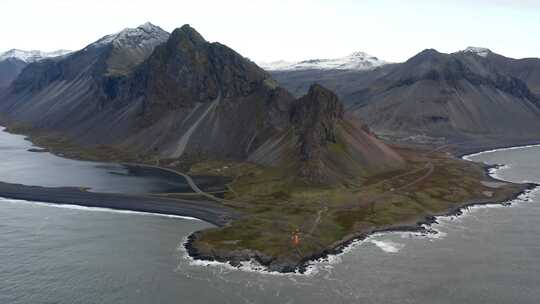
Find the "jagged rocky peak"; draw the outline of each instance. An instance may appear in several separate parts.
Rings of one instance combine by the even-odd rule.
[[[446,57],[447,54],[442,53],[440,52],[435,49],[426,49],[407,60],[406,63],[412,63],[431,62],[436,61]]]
[[[175,46],[179,47],[178,43],[190,43],[194,45],[198,45],[202,44],[207,43],[203,36],[199,33],[192,27],[188,24],[182,25],[182,27],[175,29],[171,35],[171,39],[169,40],[169,44],[171,43]]]
[[[142,46],[149,45],[154,46],[167,41],[170,34],[158,26],[148,22],[135,28],[127,28],[117,33],[105,36],[94,43],[90,45],[90,47],[107,45],[111,44],[116,47],[127,46]]]
[[[198,101],[203,102],[220,97],[224,99],[228,98],[246,96],[261,88],[264,83],[271,80],[269,75],[253,63],[228,47],[219,43],[208,43],[202,35],[189,25],[185,25],[173,31],[167,43],[158,47],[147,63],[149,83],[158,100],[164,101],[169,100],[169,96],[181,96],[169,102],[187,104]],[[174,88],[175,94],[165,94],[158,89],[166,83],[170,88]]]
[[[301,127],[308,127],[324,128],[325,139],[330,140],[335,137],[331,133],[336,121],[343,118],[344,112],[344,106],[339,100],[336,94],[324,87],[318,84],[313,84],[306,95],[297,100],[294,104],[291,111],[291,122],[295,125]]]
[[[71,51],[62,49],[50,52],[45,52],[38,50],[31,50],[29,51],[16,49],[12,49],[4,53],[0,54],[0,61],[3,61],[7,59],[17,59],[22,61],[26,63],[30,63],[42,60],[46,58],[57,57],[66,55],[72,52]]]
[[[324,156],[328,143],[335,143],[337,140],[337,124],[343,118],[344,112],[343,104],[339,101],[337,96],[331,91],[318,84],[314,84],[310,88],[308,93],[304,96],[295,101],[291,108],[291,122],[298,138],[297,145],[299,159],[300,163],[299,176],[303,177],[315,182],[327,182],[329,177],[325,171]]]
[[[306,95],[298,99],[292,104],[290,112],[290,119],[293,135],[294,156],[297,161],[298,176],[310,182],[320,184],[341,182],[359,176],[368,176],[375,173],[395,169],[403,165],[403,160],[397,153],[373,136],[360,120],[345,114],[344,107],[335,93],[320,85],[313,84]]]
[[[475,54],[482,57],[486,57],[493,52],[490,49],[481,47],[468,47],[460,52],[465,53]]]
[[[148,58],[154,50],[156,46],[163,44],[169,39],[169,33],[158,27],[148,22],[135,28],[127,28],[115,34],[106,36],[84,49],[83,51],[105,52],[106,56],[106,75],[124,75],[130,73],[138,65]]]

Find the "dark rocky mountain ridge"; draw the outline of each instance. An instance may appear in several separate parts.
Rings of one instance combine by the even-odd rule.
[[[500,145],[524,143],[540,139],[540,134],[534,131],[540,127],[540,98],[531,92],[525,81],[506,73],[488,59],[473,53],[462,52],[451,54],[443,54],[433,50],[426,50],[402,64],[396,66],[390,73],[376,80],[358,96],[363,101],[350,109],[355,114],[366,122],[376,133],[393,138],[408,138],[420,136],[436,142],[468,142],[467,146],[489,147]]]
[[[370,71],[325,71],[321,70],[299,71],[276,71],[271,73],[280,83],[297,95],[303,94],[310,83],[318,82],[335,91],[345,103],[348,111],[359,117],[376,133],[390,140],[437,144],[452,142],[469,142],[467,149],[475,150],[482,148],[529,143],[540,140],[540,134],[534,131],[540,127],[540,97],[537,93],[539,87],[540,59],[513,59],[504,57],[482,48],[468,48],[467,50],[449,54],[440,53],[432,49],[425,50],[403,63],[386,65]]]
[[[134,35],[108,36],[62,60],[49,60],[29,65],[15,82],[0,106],[1,111],[9,120],[27,123],[38,129],[57,131],[65,134],[81,145],[112,145],[121,148],[128,148],[139,153],[155,154],[162,158],[178,158],[186,151],[193,154],[222,152],[226,155],[235,156],[248,154],[248,145],[261,139],[271,123],[279,124],[279,112],[275,121],[271,116],[273,112],[264,110],[271,105],[277,112],[285,111],[279,107],[293,99],[286,92],[276,87],[268,74],[232,50],[218,43],[208,43],[193,29],[187,25],[175,31],[164,41],[159,30],[147,31],[149,24],[137,28],[143,33],[151,32],[147,40],[153,47],[140,48],[136,53],[144,56],[129,56],[136,52],[131,49],[141,44],[127,41]],[[241,111],[248,111],[254,115],[237,115]],[[229,133],[236,136],[233,140],[224,134]],[[122,44],[115,43],[119,37],[123,39]]]
[[[490,51],[485,58],[493,65],[506,74],[513,76],[525,82],[529,88],[535,95],[540,96],[540,58],[530,58],[516,59],[510,58],[494,53]]]
[[[362,124],[345,117],[342,104],[333,93],[319,86],[313,86],[308,95],[298,100],[277,84],[266,71],[228,47],[217,42],[209,43],[192,27],[185,25],[168,34],[149,23],[134,29],[127,29],[117,34],[107,36],[69,56],[30,64],[11,86],[0,104],[0,112],[8,123],[30,125],[33,129],[60,135],[79,145],[88,147],[107,146],[141,156],[148,160],[184,160],[193,161],[210,159],[251,160],[261,164],[275,166],[292,166],[297,174],[313,181],[326,182],[335,181],[345,175],[363,174],[394,168],[403,162],[398,155],[370,134],[366,133]]]

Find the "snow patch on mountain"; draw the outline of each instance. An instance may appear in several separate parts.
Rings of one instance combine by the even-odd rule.
[[[491,50],[487,48],[479,47],[467,47],[466,49],[461,52],[466,53],[473,53],[478,55],[482,57],[487,57],[491,52]]]
[[[25,62],[30,63],[42,60],[46,58],[49,58],[63,56],[72,52],[68,50],[59,50],[51,52],[45,52],[37,50],[32,50],[28,51],[16,49],[12,49],[4,53],[0,54],[0,61],[4,61],[4,60],[12,58],[13,59],[17,59]]]
[[[154,46],[167,41],[170,34],[158,26],[156,26],[149,22],[146,23],[135,28],[127,28],[117,33],[105,36],[87,47],[99,47],[110,44],[116,47],[133,46],[141,47],[150,46],[154,47]]]
[[[329,59],[314,59],[296,62],[278,61],[266,63],[262,61],[259,65],[264,69],[271,71],[311,70],[371,70],[384,65],[388,63],[386,62],[363,52],[356,52],[347,56],[339,58]]]

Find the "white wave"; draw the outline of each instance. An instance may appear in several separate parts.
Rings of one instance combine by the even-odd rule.
[[[501,148],[483,151],[476,153],[465,155],[461,158],[472,162],[472,158],[482,155],[501,151],[512,150],[516,150],[529,148],[536,147],[540,147],[540,144],[535,144],[531,145],[515,146],[513,147]]]
[[[178,251],[182,253],[182,258],[187,261],[190,266],[206,267],[210,267],[224,271],[237,271],[248,272],[271,276],[283,276],[287,277],[298,276],[309,276],[315,273],[308,268],[306,272],[302,273],[298,271],[290,273],[283,273],[275,271],[271,271],[266,267],[254,260],[244,261],[240,263],[240,266],[234,266],[228,263],[216,261],[202,260],[196,259],[190,256],[186,250],[185,246],[188,241],[188,237],[185,237],[184,239],[177,248],[177,252]],[[178,271],[183,270],[180,264],[177,268]]]
[[[405,245],[403,244],[390,241],[374,240],[369,240],[369,242],[375,245],[381,249],[383,251],[387,253],[398,253],[401,249],[405,247]]]
[[[87,211],[100,212],[104,212],[122,214],[138,215],[149,216],[155,216],[181,219],[201,221],[201,220],[196,218],[184,216],[172,215],[147,212],[124,210],[120,210],[108,208],[100,207],[89,207],[72,204],[59,204],[40,202],[21,200],[11,199],[0,197],[0,202],[12,203],[17,204],[27,204],[29,205],[40,206],[58,208]]]
[[[422,225],[426,232],[394,232],[397,234],[403,239],[421,238],[424,239],[433,240],[437,240],[442,239],[447,236],[447,233],[440,230],[436,229],[429,225]]]
[[[511,169],[511,165],[507,164],[505,164],[497,167],[488,169],[488,174],[495,179],[504,180],[501,176],[500,173],[501,173],[507,170]],[[471,161],[473,160],[468,160]]]

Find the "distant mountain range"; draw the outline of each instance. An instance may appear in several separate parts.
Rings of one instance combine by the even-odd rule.
[[[259,65],[264,69],[270,71],[291,71],[314,70],[357,70],[361,71],[370,70],[388,64],[386,62],[363,52],[356,52],[347,56],[339,58],[329,59],[313,59],[296,62],[278,61],[266,63],[262,62]]]
[[[30,63],[45,59],[46,58],[62,56],[72,52],[68,50],[59,50],[50,52],[46,52],[35,50],[28,51],[16,49],[12,49],[4,53],[0,54],[0,62],[9,59],[14,59],[22,61],[26,63]]]
[[[504,145],[525,143],[539,139],[540,117],[540,98],[530,90],[525,80],[508,73],[491,59],[498,56],[491,53],[461,52],[445,54],[432,50],[426,50],[402,64],[393,66],[386,74],[373,80],[370,85],[350,95],[351,101],[350,111],[363,119],[377,133],[393,139],[401,139],[418,140],[418,136],[423,136],[423,140],[437,142],[465,142],[467,146],[480,146],[491,147],[499,143]]]
[[[338,69],[282,70],[269,71],[276,80],[296,96],[301,96],[312,83],[319,83],[335,91],[344,101],[349,112],[362,119],[374,132],[392,141],[422,142],[433,144],[444,142],[460,143],[461,150],[535,142],[540,139],[540,135],[537,131],[540,127],[540,58],[514,59],[499,55],[486,48],[471,47],[448,55],[434,50],[426,50],[403,63],[386,64],[371,70]]]

